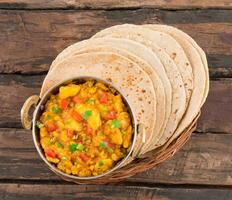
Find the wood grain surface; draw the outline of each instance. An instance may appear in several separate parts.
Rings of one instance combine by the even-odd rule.
[[[169,188],[157,187],[133,186],[91,186],[69,185],[71,184],[63,185],[57,184],[47,185],[35,184],[31,185],[25,184],[0,184],[0,196],[2,196],[2,200],[32,200],[48,200],[52,199],[61,200],[71,200],[78,197],[78,199],[85,200],[93,199],[96,200],[109,200],[113,199],[122,200],[132,200],[136,199],[149,200],[187,200],[205,199],[216,200],[221,199],[228,200],[232,198],[232,190],[228,188],[224,189],[210,189],[188,188],[177,188],[173,187]]]
[[[30,74],[45,73],[55,56],[63,49],[73,43],[88,38],[101,29],[114,25],[124,23],[134,23],[138,24],[151,23],[160,23],[171,24],[183,30],[193,37],[207,53],[210,69],[211,77],[232,77],[232,10],[225,10],[221,11],[216,10],[178,11],[168,11],[145,9],[137,10],[122,10],[104,11],[100,10],[88,11],[53,10],[47,11],[42,10],[34,11],[0,10],[0,40],[1,44],[0,55],[0,73],[17,73]]]
[[[190,9],[199,8],[203,9],[208,8],[213,8],[232,9],[232,2],[229,0],[196,0],[192,1],[186,0],[143,0],[144,1],[138,0],[97,0],[57,0],[38,0],[34,1],[30,0],[0,0],[0,8],[17,9],[117,9],[122,8],[126,9],[131,8],[145,8],[143,7],[166,9]]]

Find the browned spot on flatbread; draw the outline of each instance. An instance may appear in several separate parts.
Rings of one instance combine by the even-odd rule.
[[[144,89],[142,89],[141,92],[144,93],[147,91]]]
[[[120,71],[119,67],[116,67],[115,69],[116,71]]]
[[[189,66],[189,63],[186,63],[186,66]]]
[[[143,100],[142,97],[139,97],[138,100],[141,101]]]
[[[178,110],[177,108],[174,112],[174,114],[176,114]]]
[[[133,68],[133,64],[131,63],[129,63],[128,68]]]
[[[141,112],[144,113],[144,110],[142,108]]]
[[[134,81],[134,76],[130,75],[128,75],[126,81],[127,85],[130,86],[135,85],[133,84],[135,80]]]
[[[151,101],[148,101],[149,104],[151,104]]]
[[[172,59],[174,60],[175,59],[177,54],[174,52],[173,52],[171,56]]]

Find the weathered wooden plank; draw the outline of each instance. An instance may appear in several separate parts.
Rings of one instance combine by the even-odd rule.
[[[41,86],[42,80],[44,76],[30,76],[10,75],[0,75],[0,97],[1,101],[0,108],[1,112],[0,121],[0,127],[21,127],[20,120],[20,111],[23,104],[28,97],[33,94],[37,94],[39,93],[39,89]]]
[[[232,134],[212,134],[193,134],[189,142],[172,158],[156,168],[137,175],[128,179],[127,181],[135,183],[145,183],[156,184],[160,183],[167,184],[194,184],[217,185],[232,185],[232,173],[231,169],[232,155],[232,150],[231,146],[232,138]],[[4,179],[9,180],[17,179],[22,180],[28,179],[33,180],[61,180],[51,172],[39,157],[34,147],[30,131],[25,131],[21,129],[0,129],[0,176],[0,180]]]
[[[232,198],[232,190],[228,188],[224,189],[204,188],[206,189],[194,188],[156,187],[127,186],[112,186],[108,185],[104,186],[97,186],[89,185],[85,186],[79,185],[66,185],[56,184],[50,185],[34,184],[30,185],[26,184],[0,184],[0,196],[2,200],[47,200],[51,199],[62,200],[70,200],[75,198],[85,200],[102,200],[100,199],[109,200],[115,199],[120,200],[132,200],[136,199],[153,200],[190,200],[201,199],[224,200],[228,200]]]
[[[56,8],[63,9],[86,9],[84,8],[93,9],[109,9],[116,8],[114,9],[123,8],[142,8],[147,7],[151,8],[174,9],[182,9],[205,8],[215,8],[230,9],[232,8],[232,4],[230,0],[204,0],[206,1],[196,0],[192,1],[186,0],[155,0],[157,1],[149,0],[138,1],[134,0],[123,0],[125,1],[117,0],[81,0],[77,1],[67,0],[52,0],[54,1],[46,0],[39,0],[35,1],[29,0],[0,0],[0,8],[15,9],[58,9]]]
[[[0,127],[21,127],[20,120],[20,110],[22,106],[25,101],[29,96],[34,94],[38,94],[43,80],[44,76],[36,76],[14,75],[0,75],[0,109],[2,112],[0,116]],[[225,79],[223,80],[211,81],[210,92],[207,101],[202,110],[202,114],[200,119],[198,123],[198,131],[203,132],[221,132],[232,133],[232,123],[231,125],[232,117],[232,108],[231,104],[232,100],[232,79]]]
[[[151,9],[140,9],[136,10],[115,10],[105,11],[101,10],[87,11],[51,10],[47,11],[42,10],[38,11],[21,11],[13,10],[9,11],[3,10],[0,11],[0,41],[1,45],[0,54],[0,73],[32,73],[36,74],[46,72],[53,59],[64,48],[73,43],[90,37],[95,33],[102,29],[116,24],[127,23],[134,23],[138,24],[151,23],[162,23],[174,25],[182,29],[192,36],[203,48],[207,53],[209,60],[209,65],[213,71],[212,76],[216,76],[226,75],[226,77],[232,77],[231,69],[232,57],[232,47],[231,43],[232,39],[232,10],[218,10],[176,11],[177,12]]]
[[[211,81],[210,84],[210,88],[209,95],[205,104],[202,109],[202,113],[200,119],[199,118],[197,129],[201,132],[209,132],[211,131],[215,133],[216,132],[232,133],[232,114],[231,116],[232,110],[232,85],[231,79],[223,79],[225,80],[217,81]]]
[[[206,189],[194,188],[156,187],[127,186],[112,186],[108,185],[104,186],[97,186],[89,185],[85,186],[79,185],[66,185],[56,184],[50,185],[34,184],[30,185],[26,184],[13,184],[7,183],[0,185],[0,196],[2,200],[47,200],[51,199],[62,200],[70,200],[75,198],[85,200],[102,200],[100,199],[110,200],[114,199],[121,200],[132,200],[136,199],[153,200],[190,200],[201,199],[224,200],[228,200],[232,198],[232,190],[228,188],[224,189],[204,188]]]

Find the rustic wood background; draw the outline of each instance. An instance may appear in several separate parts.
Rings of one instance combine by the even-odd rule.
[[[128,0],[43,0],[0,0],[0,133],[0,200],[45,200],[50,199],[63,200],[76,198],[89,200],[114,199],[120,200],[124,199],[191,200],[199,199],[216,200],[232,200],[232,9],[232,0],[226,0],[146,0],[142,1]],[[33,94],[37,94],[51,62],[60,51],[69,45],[77,41],[88,38],[98,31],[106,27],[123,23],[133,23],[137,24],[152,23],[161,23],[170,24],[182,29],[194,38],[206,52],[209,62],[211,83],[209,96],[202,111],[202,115],[199,121],[197,130],[183,149],[172,158],[155,169],[150,170],[130,178],[124,182],[116,185],[96,186],[91,185],[81,186],[65,182],[48,170],[46,166],[39,158],[33,145],[30,131],[23,130],[20,124],[20,108],[27,97]]]

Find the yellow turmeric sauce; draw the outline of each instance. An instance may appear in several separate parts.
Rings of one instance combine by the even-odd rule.
[[[40,130],[40,142],[45,153],[46,159],[50,162],[55,164],[57,168],[66,173],[83,177],[99,175],[113,168],[117,162],[127,155],[128,149],[131,144],[133,133],[130,116],[123,102],[120,94],[116,94],[104,84],[99,82],[88,81],[80,85],[72,84],[60,87],[58,95],[52,95],[48,101],[37,125]]]

